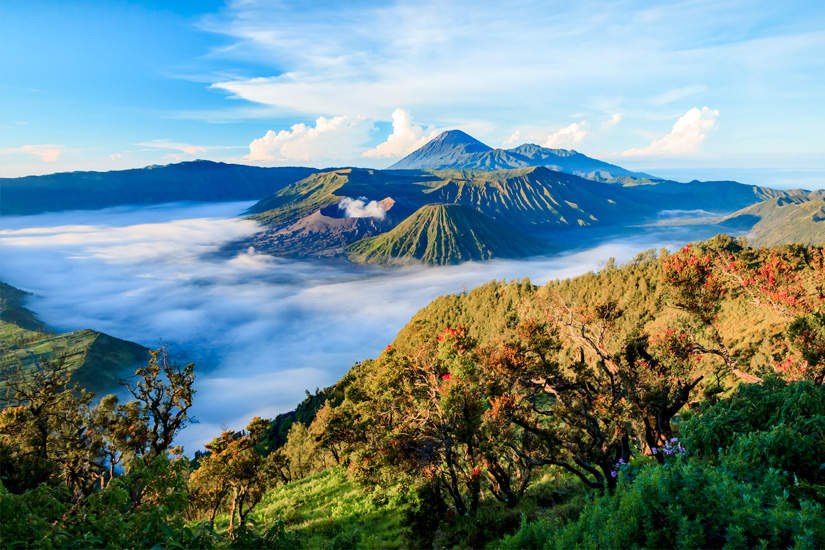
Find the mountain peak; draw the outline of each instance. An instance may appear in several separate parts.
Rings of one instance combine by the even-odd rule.
[[[449,130],[441,133],[423,147],[431,146],[437,147],[461,148],[463,153],[473,153],[486,152],[492,150],[492,148],[483,143],[464,132],[460,130]]]
[[[389,167],[391,169],[444,168],[448,167],[459,159],[469,155],[489,153],[493,149],[460,130],[450,130],[441,133],[423,146]]]
[[[494,149],[460,130],[449,130],[440,134],[417,150],[390,166],[389,169],[407,170],[461,169],[489,171],[522,168],[530,166],[546,166],[553,170],[581,176],[599,181],[620,177],[641,178],[653,178],[647,174],[634,172],[587,156],[574,150],[556,149],[546,148],[539,145],[527,143],[512,149]]]

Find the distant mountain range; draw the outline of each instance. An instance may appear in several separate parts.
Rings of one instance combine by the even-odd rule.
[[[778,190],[726,181],[680,183],[629,170],[571,151],[524,144],[513,149],[494,149],[459,130],[444,132],[386,170],[354,169],[264,168],[199,161],[113,172],[82,172],[0,179],[0,215],[27,214],[56,210],[85,209],[131,204],[139,205],[176,201],[219,201],[259,199],[247,214],[267,229],[229,248],[254,246],[257,250],[288,257],[344,255],[358,261],[397,263],[415,261],[437,264],[499,256],[533,254],[537,232],[547,247],[553,232],[584,227],[633,225],[656,219],[658,213],[704,210],[720,217],[751,206],[749,211],[730,215],[721,229],[749,231],[758,243],[775,244],[792,238],[809,242],[821,240],[817,197],[804,190]],[[466,209],[421,208],[433,204],[468,206],[484,218],[468,214]],[[514,241],[509,250],[493,237],[497,231]],[[357,203],[364,210],[359,213],[349,208]],[[432,235],[433,243],[421,243]]]
[[[318,171],[312,168],[294,167],[265,168],[200,160],[160,166],[150,166],[139,169],[103,172],[73,172],[15,178],[0,178],[0,215],[25,215],[45,212],[81,209],[95,209],[123,205],[142,205],[181,201],[207,202],[241,200],[257,200]]]
[[[721,215],[766,199],[795,197],[803,191],[780,191],[730,182],[686,183],[662,181],[635,185],[599,182],[537,166],[510,170],[485,171],[461,169],[441,170],[377,170],[343,169],[315,174],[287,187],[250,208],[251,218],[269,226],[266,230],[239,244],[239,248],[253,246],[258,250],[292,257],[345,255],[353,261],[390,264],[420,262],[440,265],[471,259],[524,256],[545,252],[553,246],[547,240],[560,230],[602,226],[626,226],[656,219],[661,211],[705,210]],[[339,206],[347,198],[382,206],[375,217],[348,217]],[[468,215],[465,210],[421,209],[427,205],[462,205],[476,211],[481,217]],[[507,249],[492,235],[506,234],[513,244]],[[543,234],[542,245],[533,237]]]
[[[597,160],[572,150],[544,148],[534,144],[524,144],[512,149],[494,149],[459,130],[451,130],[444,132],[417,150],[392,165],[388,169],[457,169],[499,170],[541,166],[557,171],[602,181],[623,177],[639,179],[658,179],[645,173],[633,172],[612,164]]]

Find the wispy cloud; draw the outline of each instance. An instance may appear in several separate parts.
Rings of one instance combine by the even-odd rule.
[[[601,123],[600,128],[601,131],[605,131],[610,129],[619,123],[622,119],[623,115],[620,113],[616,113],[611,115],[610,119]]]
[[[37,145],[25,145],[15,148],[0,148],[0,154],[25,153],[39,157],[41,161],[51,163],[57,162],[61,154],[64,150],[64,145],[40,144]]]
[[[363,153],[363,157],[378,158],[387,158],[404,156],[421,147],[437,135],[438,131],[431,127],[426,130],[420,126],[413,125],[410,112],[402,108],[398,108],[393,111],[392,116],[393,121],[392,126],[393,130],[386,141]]]
[[[707,133],[715,127],[719,111],[705,107],[701,109],[694,107],[677,120],[673,127],[671,132],[662,138],[654,141],[648,147],[629,149],[623,152],[623,156],[636,156],[665,155],[680,156],[698,152],[700,146],[705,139]]]
[[[658,105],[663,105],[707,91],[708,87],[705,85],[695,85],[672,90],[671,90],[654,98],[653,102]]]
[[[136,146],[153,148],[174,151],[178,151],[183,154],[169,153],[169,157],[179,161],[189,157],[201,156],[210,151],[240,149],[244,148],[244,146],[224,146],[220,145],[214,146],[203,146],[177,142],[161,139],[135,144]],[[121,157],[121,154],[109,156],[114,160]]]

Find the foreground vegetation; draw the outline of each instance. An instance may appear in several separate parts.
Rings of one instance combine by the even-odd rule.
[[[526,281],[487,284],[466,294],[441,297],[416,315],[379,357],[356,365],[336,386],[309,396],[294,413],[271,421],[253,418],[244,431],[224,431],[190,461],[171,446],[175,432],[185,425],[193,397],[193,368],[174,365],[160,349],[129,385],[134,401],[122,404],[109,396],[93,407],[90,394],[67,388],[59,362],[47,373],[12,378],[19,404],[0,415],[0,445],[2,542],[6,547],[349,548],[438,547],[543,548],[602,547],[822,547],[825,543],[825,301],[825,264],[821,250],[799,246],[753,251],[724,236],[671,253],[648,251],[621,268],[609,261],[600,272],[538,288]]]

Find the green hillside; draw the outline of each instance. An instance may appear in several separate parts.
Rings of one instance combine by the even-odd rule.
[[[374,264],[417,263],[444,265],[473,260],[480,261],[500,257],[522,257],[548,251],[548,247],[500,224],[469,206],[456,204],[430,204],[424,206],[389,232],[379,236],[360,240],[346,248],[346,254],[351,261]]]
[[[825,193],[817,191],[803,196],[774,198],[743,209],[725,218],[719,222],[723,227],[746,234],[749,244],[756,246],[774,246],[782,244],[799,243],[818,245],[825,244]]]
[[[82,388],[98,393],[116,389],[121,378],[130,373],[127,369],[146,362],[149,356],[146,347],[88,329],[73,332],[56,334],[47,326],[38,320],[33,313],[22,305],[27,293],[4,283],[0,283],[0,362],[0,404],[6,405],[14,396],[8,393],[8,378],[20,367],[25,373],[45,366],[49,360],[65,357],[67,370],[72,373],[72,382],[78,382]]]
[[[24,307],[24,301],[30,294],[0,281],[0,321],[12,324],[30,331],[48,331],[48,327],[37,318],[33,312]]]
[[[422,172],[395,173],[375,170],[341,169],[315,174],[288,186],[275,194],[260,201],[250,208],[251,218],[267,225],[276,226],[293,221],[309,215],[318,210],[337,203],[344,197],[366,197],[370,200],[381,200],[388,197],[397,198],[420,196],[423,190],[438,180],[434,175]]]
[[[450,170],[433,172],[442,178],[443,182],[426,193],[428,202],[456,203],[473,206],[485,214],[503,223],[515,226],[573,227],[625,223],[630,219],[640,219],[651,213],[644,204],[626,195],[621,188],[554,171],[543,167],[531,167],[521,169],[487,172]]]
[[[420,260],[425,253],[420,244],[398,243],[398,233],[373,243],[370,248],[345,248],[359,238],[389,231],[422,206],[429,204],[452,204],[469,206],[513,231],[527,233],[598,227],[619,227],[661,221],[659,214],[685,212],[688,217],[700,209],[719,216],[767,199],[791,199],[806,194],[799,190],[781,191],[729,182],[700,182],[680,183],[667,181],[635,180],[621,184],[595,181],[541,167],[488,171],[470,169],[416,170],[384,170],[341,169],[318,173],[291,185],[250,208],[251,218],[267,225],[267,229],[236,246],[245,248],[251,246],[263,252],[300,257],[312,254],[335,255],[346,250],[374,255],[374,247],[387,245],[387,238],[395,248],[403,246],[405,253],[395,251],[378,254],[385,258],[405,256]],[[335,206],[346,196],[391,205],[383,218],[344,219],[345,213]],[[524,240],[513,237],[509,252],[500,247],[489,256],[483,248],[476,252],[465,251],[446,262],[499,256],[531,255],[534,247],[525,246]],[[429,263],[442,263],[434,257],[423,261]]]

